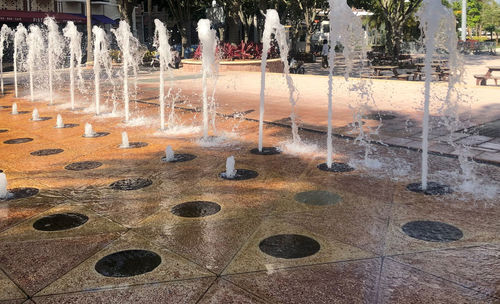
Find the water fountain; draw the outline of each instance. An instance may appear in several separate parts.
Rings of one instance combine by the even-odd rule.
[[[44,24],[46,25],[48,30],[47,39],[47,49],[49,80],[49,92],[50,102],[51,106],[54,102],[53,85],[54,72],[58,67],[60,63],[61,58],[64,47],[64,41],[60,35],[59,28],[53,17],[46,17],[44,20]]]
[[[420,21],[421,30],[424,36],[424,41],[426,48],[424,63],[425,65],[423,71],[425,75],[424,98],[424,107],[422,127],[422,153],[421,176],[421,184],[416,183],[408,185],[408,190],[430,194],[446,194],[452,191],[449,186],[433,182],[428,182],[428,172],[429,124],[429,113],[431,94],[432,70],[432,63],[438,41],[437,37],[442,36],[448,41],[447,45],[449,49],[448,51],[456,55],[456,37],[453,38],[455,30],[455,19],[452,11],[444,6],[438,1],[424,0],[422,5],[417,14]],[[450,75],[449,83],[453,83],[453,75]],[[439,32],[445,28],[444,34]],[[448,92],[451,90],[449,86]]]
[[[229,156],[226,161],[226,165],[225,178],[230,179],[234,179],[236,175],[237,171],[235,169],[235,160],[234,156]]]
[[[168,41],[169,38],[167,30],[164,24],[159,20],[155,18],[155,28],[154,45],[157,49],[159,54],[160,74],[159,87],[160,114],[160,130],[165,130],[165,99],[164,76],[164,72],[167,70],[172,59],[170,48]]]
[[[21,22],[17,27],[14,36],[14,49],[13,60],[14,80],[15,98],[19,97],[18,90],[18,84],[17,71],[21,68],[25,58],[24,50],[26,49],[26,41],[27,31]]]
[[[95,111],[96,115],[100,115],[100,82],[101,67],[103,67],[107,73],[108,79],[112,79],[112,66],[111,61],[109,55],[109,43],[106,37],[105,31],[101,28],[95,25],[92,30],[94,37],[94,64],[93,64],[95,92]]]
[[[63,122],[62,116],[59,113],[57,116],[56,122],[56,126],[54,127],[59,128],[64,128],[65,126]]]
[[[218,73],[218,66],[216,63],[216,50],[217,42],[216,31],[211,28],[210,20],[206,19],[199,19],[197,29],[202,51],[202,86],[203,94],[202,92],[203,104],[203,139],[208,139],[209,117],[209,113],[207,79],[210,76],[216,76]],[[212,95],[212,101],[211,110],[215,113],[214,99],[213,97],[215,93],[215,84]],[[212,125],[215,126],[214,115]]]
[[[32,121],[40,121],[41,119],[39,115],[39,112],[37,108],[34,108],[34,109],[32,113]]]
[[[63,31],[64,36],[69,39],[70,59],[70,87],[71,109],[74,110],[75,108],[75,81],[74,68],[76,64],[77,69],[77,73],[79,77],[79,88],[83,82],[81,66],[82,51],[81,48],[81,39],[82,35],[77,29],[73,22],[69,21]]]
[[[359,17],[354,14],[352,10],[347,4],[346,0],[329,0],[330,12],[329,11],[330,29],[329,40],[330,40],[329,63],[328,100],[328,118],[327,141],[327,156],[326,163],[321,164],[317,167],[322,170],[336,172],[346,172],[354,170],[349,165],[342,163],[333,163],[333,156],[332,129],[333,107],[333,74],[335,63],[335,57],[336,55],[335,48],[337,44],[341,44],[343,48],[343,54],[346,59],[346,69],[345,78],[347,79],[352,68],[351,53],[353,50],[353,38],[358,39],[365,36]],[[362,124],[358,127],[362,128]]]
[[[8,39],[12,32],[10,28],[5,24],[3,24],[0,30],[0,83],[1,93],[4,94],[4,89],[3,68],[3,58],[4,46],[8,46],[9,39],[8,41]]]
[[[169,144],[166,148],[165,152],[166,152],[165,160],[166,162],[170,162],[174,160],[175,159],[175,155],[173,150],[171,146]]]
[[[12,105],[12,109],[11,113],[12,115],[16,115],[19,114],[17,107],[17,103],[15,101]]]
[[[127,132],[125,131],[123,132],[122,133],[122,142],[120,146],[120,148],[125,148],[123,149],[130,148],[130,146]]]
[[[292,119],[292,129],[293,143],[298,143],[300,139],[296,122],[295,107],[297,101],[295,95],[296,91],[289,73],[288,54],[288,48],[286,32],[284,27],[280,22],[279,16],[276,10],[272,9],[268,9],[266,12],[266,18],[262,40],[263,44],[261,67],[261,82],[260,101],[259,124],[259,137],[258,150],[252,150],[252,153],[264,155],[280,154],[280,150],[274,147],[263,147],[263,130],[264,112],[265,98],[266,76],[266,69],[268,53],[270,49],[272,36],[273,34],[279,46],[280,52],[280,58],[284,65],[283,71],[286,79],[289,92],[289,99],[292,106],[291,121]]]
[[[29,29],[29,33],[27,37],[28,50],[27,61],[29,73],[30,87],[30,98],[33,103],[34,99],[34,75],[36,66],[41,62],[42,58],[42,52],[45,48],[45,44],[43,36],[41,31],[39,27],[35,25],[30,25]]]
[[[96,134],[93,130],[92,125],[90,123],[86,123],[85,126],[85,130],[84,137],[88,137],[90,138],[95,136]]]
[[[9,193],[7,188],[8,184],[7,179],[5,173],[2,173],[4,172],[0,170],[0,200],[4,200],[8,198]]]
[[[129,76],[129,69],[132,68],[134,73],[136,77],[138,63],[135,59],[139,53],[139,49],[140,43],[131,33],[129,24],[125,21],[120,21],[118,29],[112,29],[111,32],[115,35],[118,45],[122,53],[123,79],[123,97],[124,101],[125,121],[128,124],[130,116],[129,111],[129,90],[128,86]]]

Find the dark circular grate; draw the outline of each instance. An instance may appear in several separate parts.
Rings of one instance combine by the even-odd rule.
[[[43,149],[31,152],[30,154],[34,156],[47,156],[57,154],[64,152],[64,150],[59,148],[55,148],[57,149]]]
[[[290,259],[303,258],[316,254],[320,249],[320,244],[315,240],[306,236],[294,234],[282,234],[280,235],[275,235],[262,240],[259,245],[260,250],[266,254],[277,258]]]
[[[0,105],[0,109],[8,109],[12,107],[9,105],[3,106],[5,105]]]
[[[148,146],[148,143],[144,142],[131,142],[130,141],[129,146],[130,147],[124,148],[120,145],[119,148],[124,149],[128,149],[139,148]]]
[[[323,171],[334,172],[350,172],[355,170],[355,169],[347,164],[343,163],[333,162],[331,168],[328,167],[326,162],[318,165],[317,168]]]
[[[422,184],[420,183],[413,183],[408,185],[407,188],[410,191],[419,193],[423,193],[426,195],[440,195],[449,194],[453,193],[453,190],[449,187],[451,186],[441,184],[434,182],[428,182],[427,185],[427,189],[425,190],[422,189]]]
[[[95,138],[102,137],[106,136],[110,134],[109,132],[96,132],[91,136],[86,136],[85,134],[81,137],[88,138]]]
[[[6,129],[0,129],[0,133],[4,133],[9,131]]]
[[[207,201],[190,201],[192,202],[187,202],[174,206],[171,211],[173,214],[182,217],[187,217],[192,218],[199,217],[203,217],[215,214],[221,210],[221,206],[216,203]]]
[[[363,117],[363,118],[371,120],[391,120],[397,118],[397,116],[389,113],[381,112],[377,112],[379,113],[370,113],[364,116]]]
[[[274,155],[282,153],[280,152],[282,151],[278,148],[276,147],[263,147],[261,152],[258,148],[255,148],[250,150],[251,153],[257,155]]]
[[[333,205],[341,201],[341,197],[337,194],[326,191],[315,190],[313,191],[309,191],[297,193],[294,198],[298,202],[310,205],[322,206],[329,205]]]
[[[157,254],[153,252],[145,250],[126,250],[113,253],[104,257],[97,262],[95,266],[95,270],[102,275],[108,277],[129,277],[147,273],[152,271],[161,264],[161,257]]]
[[[168,162],[176,163],[174,162],[185,162],[193,160],[197,157],[196,155],[188,154],[174,154],[174,159]],[[161,160],[163,162],[167,162],[166,157],[162,157]]]
[[[22,187],[20,188],[15,188],[8,190],[8,193],[7,200],[14,200],[19,199],[26,198],[37,195],[39,193],[39,189],[35,188],[27,187]]]
[[[125,179],[114,182],[110,185],[110,188],[117,190],[136,190],[150,186],[153,182],[149,179],[141,178],[135,178],[133,179]]]
[[[403,232],[409,236],[416,239],[432,242],[448,242],[460,240],[463,236],[463,232],[456,227],[445,223],[433,221],[412,221],[402,226]]]
[[[12,114],[15,115],[19,115],[31,113],[30,111],[18,111],[17,114]]]
[[[77,171],[89,170],[97,168],[103,165],[102,164],[101,162],[93,161],[83,161],[81,162],[77,162],[69,164],[64,167],[66,170]]]
[[[41,218],[34,222],[33,227],[34,229],[42,231],[56,231],[65,230],[78,227],[83,225],[88,221],[88,217],[85,215],[77,213],[62,213],[60,214],[54,214]]]
[[[34,121],[46,121],[51,119],[51,117],[39,117],[39,118],[35,120],[31,119],[29,120]]]
[[[33,141],[33,139],[31,138],[17,138],[15,139],[10,139],[3,142],[5,144],[18,144],[25,143]]]
[[[55,128],[61,129],[62,128],[73,128],[79,126],[79,124],[74,124],[70,123],[68,124],[64,124],[64,126],[60,128],[56,126]]]
[[[236,169],[236,173],[234,177],[232,178],[227,178],[226,176],[226,172],[222,172],[219,174],[219,178],[220,177],[227,180],[246,180],[255,178],[259,175],[256,171],[244,169]]]

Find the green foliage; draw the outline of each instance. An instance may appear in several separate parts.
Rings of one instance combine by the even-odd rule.
[[[482,14],[484,0],[467,0],[467,27],[476,27],[481,24],[481,12]],[[452,7],[459,24],[461,23],[462,5],[462,0],[453,2]]]

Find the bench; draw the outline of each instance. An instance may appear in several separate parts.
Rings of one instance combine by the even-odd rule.
[[[495,81],[495,85],[498,85],[498,80],[500,80],[500,77],[488,75],[474,75],[474,77],[476,80],[476,85],[478,85],[485,86],[488,79],[492,79]]]
[[[408,81],[410,76],[409,74],[399,74],[395,77],[399,80],[406,80]]]
[[[377,75],[363,73],[362,75],[361,73],[361,78],[379,79],[391,79],[392,77],[393,76],[387,75],[381,75],[377,76]]]

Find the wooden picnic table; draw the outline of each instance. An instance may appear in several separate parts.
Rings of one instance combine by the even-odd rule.
[[[373,66],[371,67],[375,70],[374,71],[375,76],[381,76],[381,72],[384,71],[391,71],[393,72],[395,77],[399,76],[398,75],[398,71],[397,70],[398,66]]]
[[[500,77],[491,75],[494,72],[499,72],[500,70],[500,66],[488,66],[488,71],[483,75],[474,75],[474,77],[476,80],[476,85],[486,85],[486,81],[489,79],[493,79],[495,83],[495,85],[498,85],[498,80],[500,80]]]

